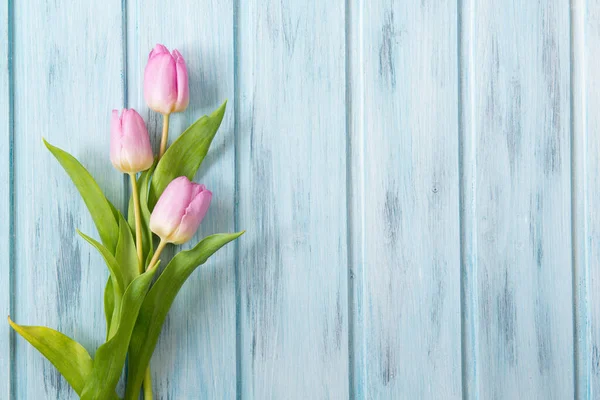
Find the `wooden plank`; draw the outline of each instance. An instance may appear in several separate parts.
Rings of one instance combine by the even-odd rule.
[[[352,201],[354,301],[358,319],[354,327],[354,392],[357,398],[461,398],[460,244],[459,239],[457,17],[456,2],[399,4],[384,1],[366,2],[352,1],[351,22],[352,180],[357,186],[350,194],[358,199]]]
[[[248,232],[239,245],[240,335],[239,395],[246,399],[276,399],[293,397],[311,399],[348,398],[348,356],[346,182],[345,66],[345,1],[269,1],[244,0],[239,5],[237,27],[239,107],[237,121],[239,179],[238,200],[238,227]]]
[[[111,109],[123,105],[121,10],[121,1],[85,2],[66,0],[59,2],[14,2],[15,57],[14,62],[15,98],[14,155],[15,197],[14,208],[15,230],[15,321],[22,324],[45,325],[55,328],[76,339],[91,351],[103,343],[105,328],[102,299],[107,272],[101,257],[77,236],[75,228],[98,237],[91,219],[74,186],[54,158],[43,146],[41,138],[65,149],[81,160],[115,204],[123,205],[122,175],[113,168],[109,160],[109,121]],[[64,379],[36,350],[19,337],[16,341],[15,399],[78,398]]]
[[[590,205],[589,188],[598,190],[597,182],[589,177],[588,168],[597,166],[597,156],[588,150],[590,139],[588,132],[587,103],[588,99],[587,74],[591,73],[591,79],[594,80],[594,73],[587,71],[586,58],[586,51],[595,49],[585,41],[586,24],[598,18],[588,14],[584,3],[590,4],[593,11],[593,3],[580,0],[573,0],[571,6],[571,69],[572,105],[572,210],[574,301],[574,321],[575,399],[593,399],[591,380],[593,351],[591,338],[590,309],[593,304],[588,301],[595,296],[590,290],[590,226],[594,227],[594,213],[590,213]],[[592,43],[600,44],[597,37],[592,34],[588,40]]]
[[[0,8],[0,124],[0,185],[0,220],[5,222],[0,226],[0,317],[11,313],[11,294],[12,284],[11,277],[12,227],[11,223],[12,167],[12,160],[10,147],[12,139],[12,117],[10,73],[12,73],[10,56],[11,56],[12,23],[9,23],[12,7],[7,1]],[[12,341],[14,337],[10,330],[9,325],[5,323],[0,323],[0,370],[4,371],[0,376],[0,397],[10,399],[12,368]]]
[[[178,48],[187,62],[190,85],[190,104],[185,113],[171,115],[170,142],[176,139],[183,130],[198,118],[213,111],[228,98],[227,111],[218,134],[195,181],[206,184],[213,193],[212,205],[195,238],[181,248],[190,248],[208,234],[234,231],[234,117],[233,0],[180,0],[167,2],[158,0],[140,1],[128,1],[128,106],[137,109],[147,121],[154,146],[158,149],[162,126],[162,117],[148,109],[143,98],[143,73],[149,53],[156,43],[163,43],[170,49]],[[157,398],[179,398],[233,399],[236,394],[236,322],[234,245],[229,245],[220,251],[190,277],[173,304],[154,355],[152,365],[155,392]]]
[[[572,11],[573,114],[574,170],[574,208],[576,212],[574,220],[575,272],[576,284],[575,301],[576,323],[576,394],[578,399],[592,399],[597,397],[600,392],[600,268],[600,251],[598,247],[600,236],[600,220],[598,195],[600,188],[598,173],[600,166],[600,158],[598,152],[600,148],[600,118],[597,114],[600,106],[600,74],[596,68],[597,53],[600,49],[600,32],[597,27],[600,22],[600,1],[574,1]]]
[[[470,321],[473,331],[467,333],[467,347],[474,348],[475,373],[467,375],[476,381],[467,383],[467,398],[570,398],[574,392],[572,275],[571,266],[571,208],[569,3],[560,1],[510,3],[467,0],[462,4],[462,75],[463,137],[468,143],[463,144],[464,206],[472,209],[465,214],[465,260],[472,260],[469,294],[475,297],[465,301],[467,315],[477,317]]]

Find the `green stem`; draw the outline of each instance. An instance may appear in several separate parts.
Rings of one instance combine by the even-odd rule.
[[[166,150],[167,146],[168,139],[169,121],[170,114],[167,114],[163,115],[163,128],[161,142],[160,146],[159,159],[163,156]]]
[[[152,382],[150,365],[148,365],[145,374],[143,382],[143,391],[145,400],[153,400],[152,386]],[[161,239],[159,244],[153,257],[149,264],[148,269],[149,270],[155,267],[158,263],[160,255],[167,243],[167,242]]]
[[[134,210],[136,233],[136,245],[138,260],[138,270],[141,275],[144,271],[143,255],[142,242],[142,238],[141,219],[139,195],[135,174],[130,174],[132,187],[132,191],[134,204]]]
[[[143,383],[143,388],[144,400],[151,400],[153,399],[152,386],[152,382],[150,366],[146,369],[146,371]]]
[[[153,268],[158,264],[159,258],[160,255],[163,250],[167,244],[167,243],[162,237],[158,245],[155,253],[149,264],[148,268],[147,269],[149,270]]]

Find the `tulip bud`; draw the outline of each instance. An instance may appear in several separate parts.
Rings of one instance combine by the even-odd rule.
[[[185,110],[189,103],[189,97],[188,74],[185,62],[180,53],[176,50],[171,54],[167,48],[161,44],[157,44],[151,52],[145,69],[144,78],[144,95],[149,108],[164,115],[167,115],[173,112],[181,112]]]
[[[125,173],[135,173],[146,170],[152,166],[154,158],[146,126],[141,116],[133,109],[124,109],[120,117],[118,110],[112,110],[111,127],[110,155],[111,163],[119,170]]]
[[[150,217],[150,229],[164,241],[176,244],[181,244],[191,239],[197,230],[208,209],[212,198],[212,194],[205,186],[191,182],[187,177],[183,176],[175,179],[168,185],[160,197]]]

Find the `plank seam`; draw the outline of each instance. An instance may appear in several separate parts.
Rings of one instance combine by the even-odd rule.
[[[461,315],[461,382],[464,399],[479,399],[479,394],[477,372],[477,350],[478,346],[477,329],[478,324],[477,315],[478,306],[477,295],[477,222],[475,212],[477,204],[476,193],[476,184],[477,164],[476,143],[477,135],[475,127],[472,123],[468,132],[466,122],[469,116],[475,115],[475,102],[474,85],[470,84],[467,89],[467,76],[463,77],[463,70],[467,67],[470,82],[474,81],[475,68],[474,61],[473,38],[466,35],[472,35],[475,22],[474,9],[473,4],[469,3],[469,10],[465,12],[466,0],[457,0],[457,36],[458,90],[459,172],[459,207],[461,278],[460,293]],[[465,30],[464,18],[467,13],[468,26]],[[463,45],[466,39],[468,46],[465,50]],[[467,217],[471,226],[467,227]],[[467,207],[470,207],[470,214],[467,213]],[[465,55],[468,59],[465,65]],[[466,56],[462,51],[467,50]]]
[[[14,130],[15,125],[14,116],[14,109],[15,105],[14,98],[15,88],[14,69],[14,0],[8,0],[7,4],[8,10],[7,14],[8,22],[8,96],[9,100],[8,109],[9,161],[9,226],[9,312],[12,318],[16,320],[15,309],[15,261],[16,256],[15,245],[15,226],[14,175],[14,143],[15,139]],[[15,333],[11,328],[9,335],[9,347],[10,351],[9,360],[10,364],[9,369],[9,399],[16,398],[16,362]]]
[[[364,64],[364,19],[363,14],[365,5],[363,0],[358,0],[352,3],[356,5],[356,16],[354,16],[354,9],[349,10],[356,19],[356,29],[352,31],[357,39],[358,45],[353,55],[356,60],[351,66],[357,70],[352,70],[352,76],[357,79],[357,86],[353,93],[357,96],[351,96],[350,103],[353,112],[357,113],[356,117],[352,120],[354,125],[352,129],[357,135],[352,137],[357,141],[351,143],[351,150],[355,150],[353,146],[358,145],[356,157],[358,163],[352,170],[357,169],[355,174],[358,179],[358,201],[353,203],[352,218],[360,218],[359,224],[353,225],[352,233],[353,243],[359,243],[358,251],[352,255],[354,274],[352,285],[353,307],[352,319],[353,361],[352,381],[353,386],[352,399],[364,399],[368,386],[368,379],[366,357],[366,340],[364,312],[364,296],[366,284],[366,238],[365,187],[366,176],[365,161],[366,146],[365,137],[365,108],[364,81],[365,77]],[[358,104],[353,103],[353,98],[359,99]],[[359,231],[354,231],[357,226]]]
[[[350,0],[345,0],[345,25],[344,29],[345,39],[345,109],[346,116],[345,120],[346,148],[346,235],[347,257],[347,287],[348,339],[348,391],[350,399],[355,399],[356,395],[354,389],[355,376],[354,371],[354,333],[353,320],[355,311],[354,302],[353,261],[353,238],[352,223],[353,219],[352,206],[352,159],[351,119],[352,103],[352,95],[350,69],[350,12]]]
[[[360,91],[358,96],[361,100],[359,111],[360,153],[359,157],[361,170],[360,191],[361,225],[360,270],[361,274],[360,289],[362,294],[365,294],[366,278],[366,267],[365,263],[366,257],[366,239],[365,234],[366,230],[365,195],[366,168],[364,168],[365,162],[365,143],[364,92],[364,80],[365,76],[364,65],[364,20],[363,16],[364,6],[364,0],[359,0],[358,14],[359,60]],[[363,304],[359,304],[359,311],[357,315],[359,327],[361,328],[361,351],[360,356],[361,378],[359,390],[359,394],[364,398],[364,393],[367,389],[368,385],[368,381],[366,357],[366,340]],[[359,300],[364,301],[364,297],[361,295]]]
[[[128,75],[127,71],[128,67],[127,62],[127,33],[128,27],[127,20],[128,16],[127,9],[127,0],[121,0],[121,12],[122,19],[121,23],[122,29],[121,35],[122,55],[122,84],[123,108],[128,108]],[[123,213],[127,212],[129,203],[128,198],[128,194],[130,193],[129,180],[127,174],[122,174],[122,188],[123,192],[122,207]]]
[[[239,231],[239,227],[240,169],[239,165],[240,139],[239,131],[240,107],[239,84],[239,24],[240,18],[239,14],[240,0],[233,0],[232,20],[233,30],[233,49],[234,63],[233,68],[234,124],[234,201],[234,232]],[[240,266],[240,240],[234,241],[234,261],[235,319],[236,343],[236,399],[241,399],[243,386],[242,377],[242,344],[241,297]]]
[[[579,0],[570,0],[570,74],[571,152],[571,213],[573,304],[573,321],[574,347],[573,351],[574,375],[574,396],[578,399],[592,399],[590,362],[589,358],[591,337],[590,325],[589,292],[590,273],[589,262],[589,248],[588,244],[589,228],[587,219],[588,211],[587,195],[588,191],[587,150],[588,135],[586,120],[586,111],[585,36],[585,1]]]

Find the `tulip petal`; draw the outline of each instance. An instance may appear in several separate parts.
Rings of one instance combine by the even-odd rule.
[[[119,119],[116,109],[113,113],[111,124],[111,161],[116,168],[122,172],[127,173],[136,173],[147,169],[154,163],[154,158],[147,130],[144,122],[141,116],[133,109],[124,109]]]
[[[182,176],[175,179],[169,184],[162,194],[152,213],[150,220],[150,227],[152,231],[160,237],[171,242],[170,238],[178,228],[188,206],[191,200],[193,186],[187,177]]]
[[[210,205],[212,197],[212,193],[208,190],[205,189],[204,185],[199,185],[195,184],[195,188],[197,193],[193,198],[186,210],[176,231],[172,234],[173,244],[181,244],[186,242],[193,237],[206,214]]]
[[[176,64],[176,76],[177,98],[173,112],[183,112],[187,107],[189,103],[189,92],[188,73],[185,61],[181,55],[178,50],[174,50],[173,54]]]
[[[147,103],[150,108],[155,111],[164,114],[169,114],[173,111],[177,98],[177,75],[175,59],[170,53],[157,50],[158,45],[152,52],[145,69],[144,76],[144,96]]]
[[[149,59],[154,55],[160,54],[163,53],[167,53],[169,52],[167,48],[164,45],[160,44],[156,44],[154,48],[151,51],[149,55]]]

